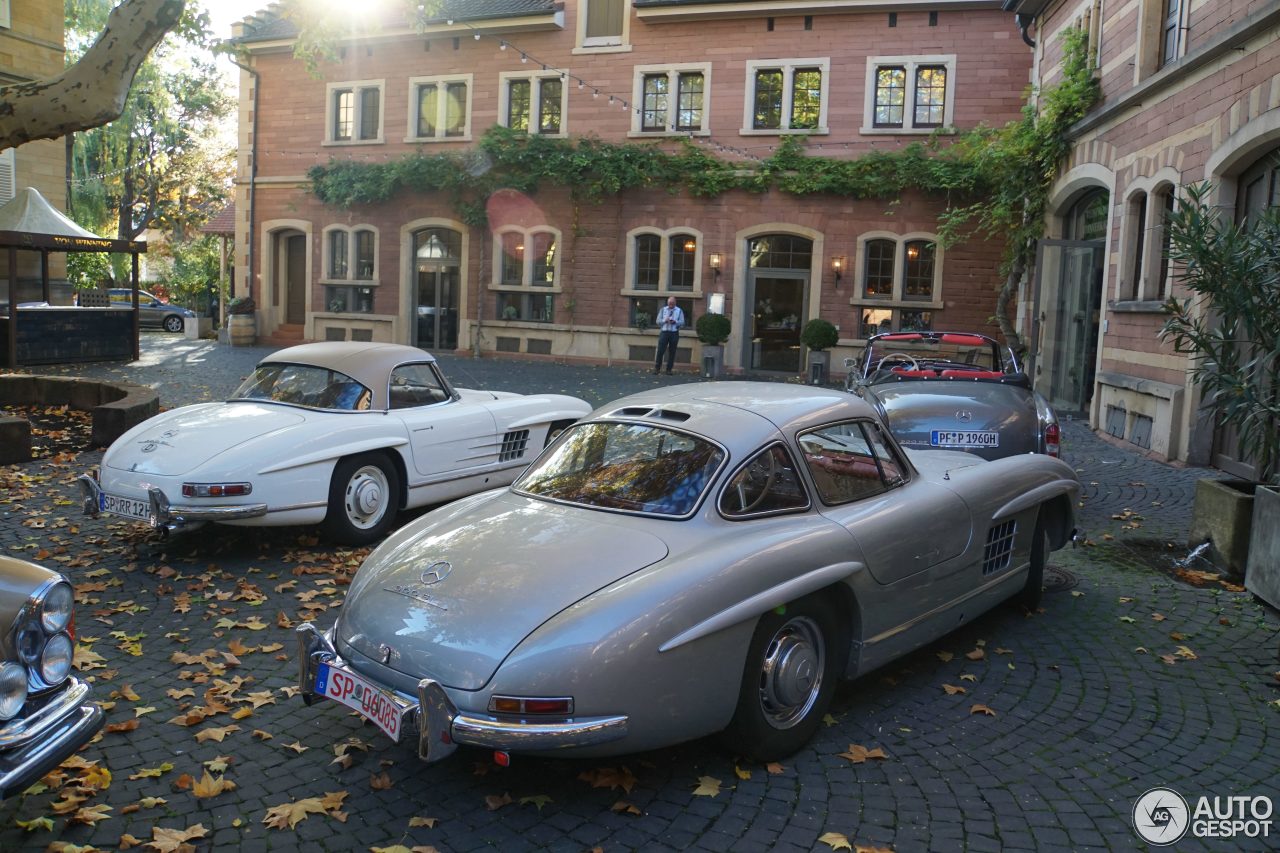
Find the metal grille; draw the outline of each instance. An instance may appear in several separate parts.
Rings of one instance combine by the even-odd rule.
[[[1016,521],[1010,520],[990,528],[988,532],[984,554],[983,571],[984,576],[1004,570],[1010,565],[1017,528]]]
[[[529,430],[519,430],[506,433],[503,438],[499,461],[503,462],[518,459],[524,455],[528,442]]]

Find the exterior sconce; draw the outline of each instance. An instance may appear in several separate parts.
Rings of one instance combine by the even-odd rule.
[[[716,279],[720,278],[723,259],[721,253],[714,252],[709,254],[709,266],[713,271]]]
[[[842,278],[845,267],[845,257],[841,256],[834,256],[831,260],[831,268],[836,281],[839,282]]]

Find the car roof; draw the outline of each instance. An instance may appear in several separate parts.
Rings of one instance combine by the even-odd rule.
[[[331,341],[303,344],[278,351],[262,359],[258,364],[281,363],[302,364],[332,369],[347,375],[374,391],[373,408],[385,408],[388,379],[393,368],[405,363],[435,363],[434,357],[426,351],[406,345],[372,342]]]
[[[749,452],[780,431],[787,436],[824,423],[853,418],[876,418],[874,409],[859,397],[840,390],[774,382],[740,381],[722,381],[674,385],[646,391],[616,400],[598,409],[591,415],[592,419],[612,418],[647,421],[658,425],[687,430],[712,438],[735,452]]]

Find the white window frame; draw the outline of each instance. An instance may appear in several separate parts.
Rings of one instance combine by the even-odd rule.
[[[323,145],[330,146],[363,145],[380,144],[384,142],[384,130],[386,111],[385,80],[362,80],[331,83],[326,86],[325,128]],[[376,139],[360,139],[355,136],[361,125],[362,100],[360,96],[361,91],[370,88],[378,89],[379,95],[379,116]],[[334,134],[335,128],[335,96],[338,91],[348,89],[353,91],[353,135],[351,139],[337,139]]]
[[[564,246],[560,229],[549,226],[539,226],[528,228],[516,226],[505,226],[493,232],[493,254],[490,290],[541,293],[562,293],[561,276]],[[554,238],[555,252],[553,281],[550,286],[532,284],[532,276],[534,258],[531,252],[524,251],[521,281],[519,285],[502,282],[503,244],[504,235],[514,233],[522,235],[527,247],[532,237],[541,233],[551,234]]]
[[[408,120],[404,142],[463,142],[472,140],[472,107],[474,92],[474,74],[458,74],[411,77],[408,81],[407,115]],[[425,84],[435,84],[439,87],[446,87],[450,83],[466,83],[465,119],[462,135],[454,136],[443,135],[447,106],[447,97],[438,97],[436,128],[437,136],[416,136],[418,124],[418,86]]]
[[[854,296],[850,300],[850,304],[860,307],[898,308],[942,310],[945,306],[942,295],[942,277],[944,254],[943,244],[936,234],[925,232],[914,232],[903,234],[881,231],[872,231],[859,234],[854,268],[855,278]],[[904,299],[906,247],[909,242],[930,241],[935,246],[932,294],[930,300]],[[868,244],[875,240],[889,240],[895,243],[892,290],[889,297],[867,297],[863,291],[867,264]]]
[[[530,118],[528,133],[531,136],[540,136],[548,138],[567,138],[569,91],[572,81],[561,71],[550,70],[543,72],[526,72],[516,71],[499,73],[499,101],[498,124],[507,128],[509,116],[510,83],[516,81],[526,81],[530,83],[531,91]],[[555,133],[543,133],[539,132],[542,105],[538,85],[542,80],[561,78],[562,82],[560,104],[560,130]]]
[[[680,226],[664,229],[651,226],[641,226],[626,232],[625,267],[626,271],[621,295],[629,297],[644,297],[653,296],[702,299],[702,289],[702,274],[704,266],[704,235],[699,229],[689,226]],[[671,258],[670,241],[675,234],[692,234],[697,243],[694,255],[694,272],[692,290],[676,290],[670,288],[670,262]],[[636,255],[636,239],[644,235],[654,235],[660,238],[658,289],[639,289],[634,286]]]
[[[710,136],[712,64],[708,62],[672,65],[664,64],[634,66],[632,103],[634,107],[629,137],[681,136]],[[678,80],[682,73],[701,73],[703,77],[703,93],[702,122],[699,129],[692,131],[675,130],[669,122],[664,131],[643,131],[644,77],[663,73],[667,75],[669,83],[669,97],[668,120],[678,109]]]
[[[16,152],[13,147],[0,151],[0,204],[6,203],[16,196],[17,183],[16,176]]]
[[[370,224],[356,224],[351,226],[335,224],[324,227],[322,231],[321,277],[318,283],[327,285],[377,286],[379,282],[379,262],[380,232],[378,228]],[[371,279],[362,279],[354,277],[354,270],[356,263],[356,234],[360,231],[369,231],[373,233],[373,270]],[[331,256],[331,238],[335,232],[344,232],[347,236],[348,254],[347,265],[348,273],[346,277],[334,277],[330,268]]]
[[[578,0],[576,12],[576,45],[572,54],[591,53],[629,52],[633,49],[630,40],[630,25],[632,14],[632,0],[623,0],[623,25],[620,37],[598,37],[588,38],[586,34],[588,18],[586,0]]]
[[[881,135],[900,135],[904,134],[927,135],[944,128],[951,128],[954,122],[956,54],[936,54],[938,55],[874,56],[867,58],[866,83],[863,123],[859,133]],[[945,66],[947,78],[946,82],[944,112],[941,127],[913,127],[914,115],[916,69],[920,66]],[[877,69],[883,66],[904,66],[907,85],[903,127],[874,127],[874,116]]]
[[[807,135],[824,135],[829,133],[828,116],[830,105],[830,58],[789,58],[770,60],[754,60],[746,63],[745,91],[743,110],[743,123],[739,135],[750,136]],[[791,114],[795,70],[815,67],[820,70],[822,77],[818,126],[814,128],[789,128]],[[755,78],[757,70],[779,68],[783,71],[782,127],[754,129]]]

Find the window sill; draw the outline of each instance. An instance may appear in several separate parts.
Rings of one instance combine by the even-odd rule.
[[[564,130],[554,133],[538,133],[527,131],[513,131],[523,133],[530,137],[548,138],[561,139],[568,138],[568,132]],[[458,137],[452,137],[449,139],[455,139]],[[499,126],[506,127],[504,124]]]
[[[743,136],[772,136],[795,135],[829,135],[829,128],[825,127],[796,129],[784,128],[768,128],[764,129],[748,128],[741,128],[739,134]]]
[[[1109,302],[1109,309],[1117,313],[1150,314],[1166,314],[1165,301],[1153,300],[1125,300]]]
[[[661,289],[645,290],[630,288],[623,288],[620,293],[624,297],[659,297],[666,298],[674,295],[677,299],[685,298],[702,299],[704,294],[699,290],[685,291],[679,290]]]
[[[940,127],[906,128],[876,127],[864,124],[859,130],[860,135],[913,135],[917,136],[934,134],[951,136],[956,135],[958,131],[953,127],[947,126]]]
[[[468,142],[472,141],[472,137],[470,133],[458,136],[421,137],[407,136],[402,141],[409,144],[445,143],[458,142]]]
[[[394,322],[396,318],[392,315],[382,315],[370,312],[341,312],[323,311],[321,312],[314,312],[311,316],[316,319],[339,320],[354,320],[384,322]]]
[[[322,278],[317,282],[321,285],[332,286],[367,287],[375,287],[379,286],[380,282],[377,278],[373,279],[346,279]]]
[[[519,285],[495,283],[491,283],[487,286],[489,291],[528,294],[562,293],[563,291],[559,285],[545,286]]]
[[[384,138],[380,136],[378,138],[365,140],[324,140],[321,146],[332,147],[364,146],[385,144]]]
[[[936,301],[891,299],[883,298],[873,298],[851,297],[848,302],[852,306],[874,308],[917,309],[940,310],[945,309],[945,302],[940,300]]]
[[[571,54],[575,55],[632,52],[633,46],[629,44],[620,44],[581,45],[572,49]]]
[[[687,138],[691,136],[698,137],[710,137],[710,130],[704,129],[690,131],[685,130],[659,131],[632,130],[627,133],[629,138]]]

